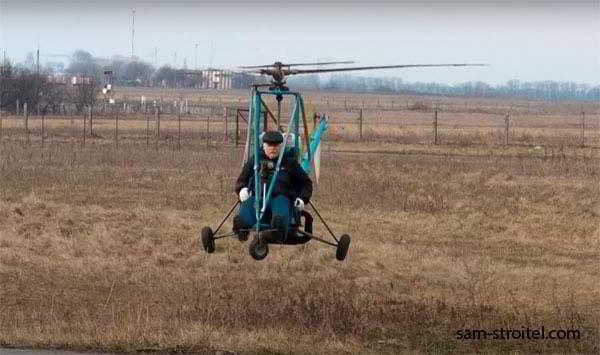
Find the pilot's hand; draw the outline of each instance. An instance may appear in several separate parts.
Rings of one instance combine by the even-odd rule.
[[[241,202],[243,202],[247,200],[251,195],[251,191],[250,193],[247,187],[245,187],[241,189],[239,193],[239,198]]]
[[[294,206],[298,211],[302,211],[304,209],[305,205],[304,201],[300,198],[296,198],[295,203],[294,201]]]

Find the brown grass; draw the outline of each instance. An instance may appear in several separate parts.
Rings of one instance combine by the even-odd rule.
[[[218,242],[216,254],[204,254],[197,240],[202,225],[215,226],[236,198],[231,189],[240,168],[241,150],[228,145],[206,144],[191,121],[186,123],[187,138],[180,152],[165,138],[158,147],[145,147],[143,120],[123,122],[124,137],[115,151],[110,125],[98,124],[98,136],[81,145],[79,138],[69,137],[69,122],[55,121],[42,151],[39,135],[34,135],[29,146],[17,127],[0,141],[0,346],[14,346],[122,351],[158,350],[191,352],[292,353],[507,352],[597,352],[600,321],[600,204],[598,150],[574,147],[543,153],[524,147],[401,144],[374,139],[362,144],[332,131],[323,153],[323,172],[313,200],[336,234],[349,233],[353,238],[347,261],[335,261],[334,249],[314,242],[298,247],[272,247],[267,260],[256,262],[249,257],[246,244],[226,239]],[[458,341],[454,332],[462,328],[541,327],[583,330],[582,340],[494,341]],[[317,222],[316,231],[324,236],[327,230]]]

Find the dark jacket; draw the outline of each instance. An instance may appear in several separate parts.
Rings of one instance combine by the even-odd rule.
[[[283,194],[293,201],[298,197],[302,199],[307,205],[310,200],[312,193],[312,181],[308,175],[300,165],[296,158],[296,150],[292,149],[284,154],[282,160],[281,167],[273,190],[272,197]],[[248,160],[244,166],[241,173],[236,181],[235,190],[238,195],[242,188],[247,187],[250,191],[254,192],[254,158],[252,155]],[[261,156],[261,160],[268,160],[262,148],[260,151]],[[272,160],[276,165],[277,158]]]

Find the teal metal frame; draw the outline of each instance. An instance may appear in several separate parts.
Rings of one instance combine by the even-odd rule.
[[[292,132],[295,137],[294,146],[299,149],[299,123],[301,115],[304,115],[304,104],[301,96],[298,92],[286,91],[277,89],[266,91],[261,91],[256,88],[252,91],[251,122],[253,129],[252,137],[254,148],[254,170],[255,196],[254,205],[257,223],[256,228],[257,232],[260,231],[261,221],[264,216],[274,188],[276,179],[281,167],[282,158],[287,146],[288,140],[285,139],[280,150],[274,174],[271,177],[267,188],[261,185],[260,173],[261,159],[260,150],[262,146],[260,134],[256,133],[262,131],[261,123],[261,119],[264,112],[262,109],[262,95],[285,96],[292,96],[295,100],[294,110],[287,128],[287,137]]]
[[[259,90],[257,86],[252,89],[252,96],[250,101],[249,116],[250,120],[249,125],[251,131],[248,136],[248,143],[253,146],[248,148],[248,154],[254,154],[254,188],[255,196],[254,205],[257,223],[256,230],[259,231],[263,228],[269,228],[268,224],[260,222],[264,216],[274,188],[276,179],[281,167],[281,163],[288,144],[288,138],[290,133],[294,134],[294,139],[293,144],[298,153],[297,158],[303,169],[310,175],[313,170],[314,153],[319,145],[328,128],[327,119],[320,120],[319,124],[313,131],[312,135],[306,143],[307,148],[307,152],[303,153],[300,144],[300,124],[301,120],[306,125],[305,119],[306,115],[303,98],[299,92],[277,89],[273,89],[266,91]],[[279,96],[283,97],[288,96],[294,98],[294,108],[287,127],[286,139],[282,143],[274,173],[271,177],[268,186],[262,186],[260,177],[261,157],[260,151],[262,147],[261,137],[260,132],[264,131],[263,115],[266,113],[262,106],[265,101],[261,98],[266,95]]]

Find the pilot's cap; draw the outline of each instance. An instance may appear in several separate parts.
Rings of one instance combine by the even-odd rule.
[[[283,141],[283,135],[278,131],[274,130],[272,131],[266,132],[263,137],[263,141],[264,143],[273,144],[281,144]]]

